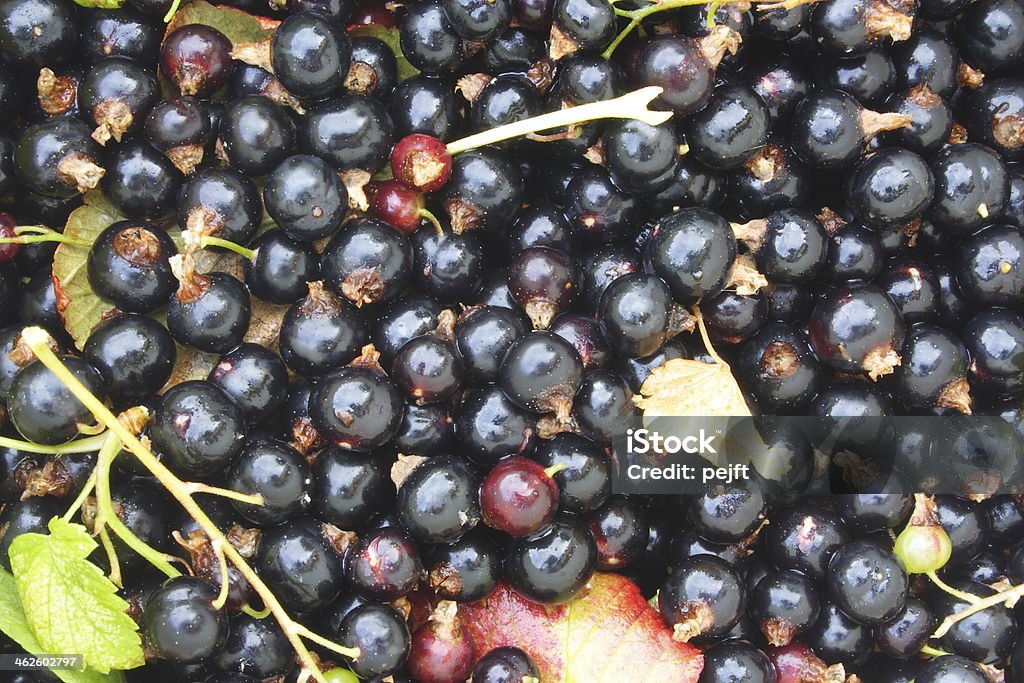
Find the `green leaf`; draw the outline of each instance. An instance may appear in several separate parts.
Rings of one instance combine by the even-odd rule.
[[[15,578],[5,571],[0,570],[0,630],[27,652],[34,655],[47,654],[76,654],[78,653],[50,652],[41,646],[29,626],[19,595]],[[87,668],[85,671],[62,670],[53,672],[58,678],[66,683],[123,683],[125,679],[121,671],[112,671],[106,674],[102,674]]]
[[[72,244],[60,243],[54,255],[52,272],[57,300],[57,306],[68,332],[74,340],[78,348],[82,349],[92,332],[114,308],[112,304],[101,299],[92,289],[88,281],[87,266],[89,248]],[[86,194],[85,204],[71,212],[63,234],[91,245],[102,231],[112,224],[125,219],[101,193],[94,191]]]
[[[22,604],[33,606],[26,614],[27,623],[46,652],[84,654],[87,666],[101,673],[142,666],[145,662],[137,625],[127,614],[128,604],[116,594],[117,588],[88,557],[97,546],[84,527],[56,518],[49,521],[49,535],[30,533],[15,538],[9,549],[11,564]]]
[[[255,16],[235,8],[224,6],[216,6],[202,0],[195,0],[184,5],[177,11],[167,27],[167,35],[182,26],[189,24],[204,24],[220,31],[235,45],[247,42],[257,42],[272,35],[273,29],[279,22],[268,18]]]
[[[367,36],[376,38],[387,44],[396,57],[397,63],[397,70],[399,81],[403,81],[420,73],[408,60],[401,49],[399,28],[387,28],[374,24],[349,27],[348,32],[350,36]]]

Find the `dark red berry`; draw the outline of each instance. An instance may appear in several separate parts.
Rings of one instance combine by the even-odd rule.
[[[424,203],[423,194],[404,185],[399,181],[392,179],[383,182],[375,188],[372,193],[371,210],[374,215],[395,227],[409,236],[421,226]]]
[[[452,159],[444,143],[436,137],[415,133],[402,139],[394,146],[391,156],[391,166],[394,177],[405,186],[422,192],[433,192],[443,188],[452,173]]]
[[[174,31],[165,39],[161,51],[161,70],[185,95],[205,97],[210,95],[224,85],[232,73],[234,64],[231,57],[232,43],[226,36],[213,27],[201,24],[188,24]]]
[[[7,213],[0,212],[0,239],[7,239],[17,237],[15,230],[16,224],[13,218]],[[20,249],[21,245],[16,243],[0,243],[0,264],[6,263],[14,259]]]
[[[501,462],[493,468],[481,484],[480,493],[481,509],[484,521],[487,525],[515,536],[523,536],[536,532],[551,522],[557,510],[559,499],[559,491],[556,482],[540,464],[521,456],[515,456]]]

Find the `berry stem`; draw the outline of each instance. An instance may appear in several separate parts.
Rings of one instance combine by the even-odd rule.
[[[440,222],[434,214],[425,208],[421,208],[419,211],[419,216],[431,223],[434,227],[439,237],[444,236],[444,231]]]
[[[178,10],[181,4],[181,0],[173,0],[172,4],[163,18],[164,23],[169,23],[172,19]]]
[[[95,529],[107,527],[126,545],[171,579],[182,574],[167,561],[167,556],[153,548],[140,539],[129,529],[122,522],[114,509],[110,485],[110,471],[113,461],[121,451],[121,441],[113,434],[108,433],[104,446],[99,450],[95,472],[96,486],[97,514],[95,522]]]
[[[662,87],[648,86],[613,99],[595,102],[543,114],[504,125],[460,139],[448,144],[446,149],[451,156],[477,148],[543,131],[605,118],[635,119],[653,126],[659,125],[672,118],[672,111],[654,111],[648,108],[650,103],[662,93]],[[703,4],[702,0],[668,0],[657,7]]]
[[[96,481],[96,471],[93,470],[82,490],[62,517],[62,521],[70,522],[71,520],[95,489]]]
[[[108,576],[111,582],[120,588],[123,588],[123,584],[119,561],[112,543],[106,528],[100,528],[97,533],[101,544],[107,556],[110,569]]]
[[[58,242],[88,248],[92,246],[89,242],[72,238],[44,226],[19,226],[14,229],[15,237],[8,237],[0,238],[0,244],[18,244],[22,245],[49,242]]]
[[[106,434],[104,433],[54,446],[48,446],[6,437],[0,437],[0,447],[13,449],[29,453],[52,455],[87,453],[98,451],[106,442]]]
[[[191,495],[199,493],[221,497],[240,502],[258,506],[262,506],[265,502],[260,494],[245,494],[232,490],[208,485],[203,483],[195,482],[184,482],[184,490]]]
[[[927,645],[923,645],[920,650],[920,653],[932,656],[933,657],[947,656],[949,653],[939,649],[933,648]]]
[[[616,8],[615,13],[619,16],[630,20],[601,55],[603,59],[609,60],[622,41],[636,29],[646,17],[662,11],[690,6],[703,5],[708,4],[702,0],[665,0],[661,2],[654,2],[635,10],[623,10]],[[709,23],[713,23],[713,15],[721,5],[740,0],[725,0],[715,4],[713,10],[709,12]]]
[[[199,238],[199,244],[200,248],[206,248],[210,246],[215,246],[224,248],[234,252],[249,260],[255,259],[255,251],[242,246],[228,240],[213,236],[204,235]]]
[[[247,604],[242,607],[242,612],[255,619],[263,619],[271,615],[271,610],[266,607],[261,610],[256,610]]]
[[[219,541],[215,541],[210,545],[218,561],[221,580],[220,592],[218,596],[212,604],[213,608],[218,611],[222,609],[228,600],[230,592],[230,577],[228,563],[227,559],[224,554],[222,547]]]
[[[958,598],[974,605],[978,604],[984,600],[975,595],[961,591],[947,584],[939,577],[935,571],[931,571],[926,574],[932,582],[942,590]]]
[[[25,329],[22,334],[23,339],[36,356],[99,421],[108,427],[193,518],[213,543],[219,540],[227,557],[248,582],[277,620],[305,669],[309,672],[318,683],[327,683],[316,661],[300,636],[310,637],[311,632],[291,618],[273,592],[224,535],[186,489],[186,484],[175,475],[129,430],[117,418],[109,409],[78,380],[48,346],[48,334],[41,328],[32,326]],[[358,649],[347,648],[332,643],[335,651],[354,660],[360,653]]]
[[[947,634],[955,624],[979,612],[1002,603],[1012,606],[1015,602],[1024,596],[1024,583],[996,593],[983,599],[973,595],[973,604],[966,609],[946,617],[931,637],[940,638]]]

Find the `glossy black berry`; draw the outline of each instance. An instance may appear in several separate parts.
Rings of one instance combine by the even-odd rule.
[[[556,520],[551,527],[534,536],[515,539],[508,545],[505,560],[506,580],[528,599],[546,604],[557,604],[569,601],[582,589],[592,576],[597,564],[597,548],[591,533],[583,526],[568,520]]]
[[[474,527],[480,521],[480,512],[477,490],[479,481],[469,465],[464,460],[440,457],[430,459],[417,466],[399,488],[397,507],[399,519],[412,536],[422,542],[437,543],[454,541]]]
[[[219,134],[225,153],[232,168],[252,176],[261,176],[270,172],[289,155],[295,146],[296,137],[295,126],[286,111],[266,97],[252,95],[239,98],[229,104],[225,110],[219,126]]]
[[[688,304],[717,293],[725,286],[726,279],[736,257],[736,243],[728,222],[716,213],[702,208],[687,208],[672,213],[660,219],[651,237],[644,247],[645,267],[665,281],[676,300]]]
[[[356,365],[337,370],[323,377],[313,388],[310,398],[310,416],[318,431],[326,438],[338,445],[343,445],[358,451],[365,451],[381,446],[394,436],[401,424],[404,403],[397,387],[375,366]]]
[[[461,358],[453,344],[435,335],[428,334],[414,338],[401,347],[392,364],[392,376],[396,385],[410,398],[420,404],[436,403],[449,399],[455,395],[463,385],[464,369]]]
[[[395,600],[409,593],[420,580],[422,571],[421,561],[417,550],[401,529],[392,527],[377,530],[363,537],[347,554],[345,560],[347,577],[358,591],[370,599],[382,601]]]
[[[368,679],[379,676],[386,676],[395,672],[402,666],[406,659],[409,651],[411,636],[404,617],[392,607],[376,604],[368,604],[355,608],[341,623],[338,634],[337,642],[345,647],[358,648],[361,656],[352,661],[352,668],[360,677]]]
[[[312,509],[314,514],[324,521],[342,529],[351,529],[361,527],[375,514],[393,502],[395,495],[395,487],[389,476],[389,470],[385,462],[373,455],[358,453],[332,446],[320,452],[312,468]]]
[[[242,411],[227,394],[211,383],[203,381],[188,381],[176,385],[166,392],[157,406],[150,424],[150,435],[155,447],[174,471],[187,476],[208,476],[227,467],[240,453],[244,443],[245,417]]]
[[[346,32],[330,22],[327,18],[311,13],[300,12],[289,17],[275,30],[271,50],[271,58],[275,76],[288,91],[298,96],[325,99],[341,91],[345,82],[352,56],[352,46]]]
[[[767,107],[755,92],[748,87],[735,85],[716,88],[707,106],[689,118],[686,130],[686,137],[690,152],[698,161],[714,169],[725,170],[735,168],[750,160],[766,142],[769,125],[769,113]]]
[[[89,283],[96,293],[112,302],[122,311],[137,313],[148,313],[164,305],[177,287],[169,259],[177,254],[177,247],[165,231],[147,223],[122,221],[113,224],[100,233],[89,252],[88,265]]]
[[[79,427],[94,424],[95,420],[91,413],[41,361],[36,360],[23,367],[11,382],[6,401],[10,421],[20,434],[31,442],[52,445],[66,442],[80,435]],[[105,395],[101,374],[87,361],[73,357],[63,357],[63,361],[75,378],[97,396]]]
[[[369,218],[350,220],[341,232],[334,236],[321,255],[321,270],[326,284],[357,306],[390,301],[403,291],[412,273],[413,255],[409,241],[401,232],[380,220]]]
[[[112,149],[104,161],[106,172],[102,180],[103,192],[123,214],[131,218],[150,219],[164,217],[173,211],[182,179],[181,173],[168,158],[143,141],[137,139],[124,142]]]
[[[208,380],[222,389],[243,409],[250,423],[257,424],[270,417],[284,403],[288,386],[287,368],[279,356],[261,345],[252,343],[243,343],[221,356],[209,374]]]
[[[535,438],[536,418],[528,412],[519,407],[496,385],[485,386],[466,396],[453,415],[456,442],[461,453],[474,462],[485,465],[492,465],[504,457],[532,449]]]
[[[792,570],[770,572],[760,580],[749,596],[749,613],[757,622],[768,643],[778,646],[785,645],[810,628],[817,619],[821,603],[820,588],[809,578],[799,572]]]
[[[857,163],[853,170],[847,185],[846,198],[848,206],[866,224],[879,227],[903,224],[921,215],[931,202],[934,191],[934,182],[930,171],[923,158],[910,151],[897,148],[890,148],[878,152]]]
[[[218,592],[212,584],[196,577],[182,576],[167,581],[150,595],[143,608],[141,628],[147,645],[163,658],[182,663],[192,663],[214,654],[224,642],[228,633],[228,622],[224,613],[212,606]]]
[[[302,299],[308,290],[309,283],[320,280],[320,265],[318,255],[311,245],[288,236],[283,230],[269,230],[254,240],[250,246],[254,253],[253,258],[244,260],[245,281],[252,294],[257,298],[277,304],[292,304]]]
[[[335,171],[319,158],[311,155],[295,155],[282,162],[268,177],[263,189],[263,196],[267,211],[282,230],[293,238],[307,242],[313,242],[330,235],[340,226],[348,208],[348,195],[344,185]]]
[[[324,287],[323,282],[309,282],[309,291],[306,297],[290,306],[284,317],[279,335],[280,354],[286,365],[293,371],[306,376],[316,376],[340,367],[353,359],[368,340],[369,333],[365,322],[353,305]]]
[[[153,395],[164,386],[170,378],[176,361],[177,351],[173,339],[166,329],[155,320],[145,316],[133,314],[125,314],[100,325],[89,337],[83,350],[83,357],[97,369],[103,378],[108,394],[119,403],[126,403]]]
[[[190,274],[179,285],[178,292],[170,297],[167,310],[167,321],[168,329],[178,342],[204,351],[222,353],[234,348],[242,341],[248,329],[251,318],[251,305],[249,292],[241,282],[226,273],[215,272],[208,275]]]
[[[727,634],[738,621],[743,613],[746,605],[746,590],[741,577],[734,568],[720,558],[708,554],[690,558],[681,563],[663,583],[659,595],[659,610],[665,623],[674,629],[677,639],[685,641],[695,638],[714,639]]]
[[[435,75],[447,74],[453,71],[461,64],[464,55],[462,40],[450,22],[442,2],[422,2],[410,8],[400,26],[401,46],[403,53],[416,68],[428,74]]]

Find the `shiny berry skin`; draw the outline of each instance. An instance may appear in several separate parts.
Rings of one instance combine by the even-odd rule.
[[[874,378],[892,372],[898,361],[898,352],[902,345],[905,329],[904,322],[898,310],[886,294],[871,285],[851,285],[837,288],[818,304],[812,313],[809,328],[811,345],[818,357],[836,369],[847,372],[866,372]]]
[[[575,293],[575,281],[574,265],[571,259],[558,250],[542,246],[534,246],[523,250],[513,258],[508,271],[509,289],[514,299],[529,315],[535,329],[548,329],[554,317],[568,306]]]
[[[989,679],[978,664],[966,658],[955,655],[934,658],[928,662],[914,678],[914,683],[986,683]]]
[[[349,75],[357,74],[352,80],[348,79],[351,90],[388,100],[398,81],[397,64],[394,52],[383,40],[370,36],[356,36],[351,38],[352,48],[352,65],[349,69]]]
[[[258,619],[243,614],[232,617],[230,631],[222,649],[211,659],[211,669],[236,676],[243,675],[257,677],[273,677],[284,673],[293,665],[286,636],[275,621],[271,619]],[[245,678],[239,678],[240,683],[249,683]],[[227,681],[235,681],[232,677]]]
[[[373,600],[388,601],[398,599],[411,591],[421,578],[422,566],[418,551],[400,529],[386,528],[364,536],[346,555],[346,574],[349,580],[360,593]]]
[[[970,397],[961,395],[967,390],[966,381],[969,358],[966,348],[954,334],[940,327],[924,323],[912,327],[909,331],[901,353],[902,363],[894,374],[896,392],[906,408],[923,410],[934,407],[970,410]]]
[[[396,610],[389,606],[370,603],[357,607],[342,620],[336,642],[346,647],[359,649],[361,655],[351,662],[352,670],[363,679],[387,676],[397,671],[406,661],[410,647],[411,637],[405,618]]]
[[[759,581],[749,597],[749,613],[756,621],[770,644],[778,646],[787,645],[796,637],[811,627],[817,619],[820,608],[820,590],[812,580],[799,572],[792,570],[771,572]]]
[[[821,223],[809,211],[798,209],[784,209],[771,213],[765,220],[765,231],[754,254],[759,270],[772,282],[794,283],[810,281],[816,277],[827,259],[828,237]]]
[[[218,237],[243,245],[248,244],[261,222],[263,214],[259,191],[254,183],[243,173],[229,168],[205,168],[197,171],[183,184],[177,203],[178,224],[184,229],[191,228],[203,234]]]
[[[389,471],[382,460],[371,455],[349,451],[340,447],[332,446],[320,452],[311,470],[312,486],[312,513],[325,522],[342,529],[360,528],[375,514],[394,503],[395,487],[389,476]]]
[[[78,107],[88,120],[98,127],[93,134],[94,139],[103,140],[112,136],[118,142],[125,133],[137,131],[142,125],[148,112],[159,101],[159,87],[155,77],[133,60],[123,57],[112,57],[101,61],[90,69],[78,88]]]
[[[148,313],[164,305],[177,287],[169,262],[170,257],[177,254],[177,247],[165,231],[145,223],[129,221],[122,221],[113,224],[100,233],[90,250],[88,261],[89,283],[98,295],[113,302],[120,310],[136,313]]]
[[[253,258],[244,260],[245,282],[253,295],[261,300],[283,305],[294,303],[303,299],[308,290],[309,283],[319,280],[320,274],[319,256],[312,245],[292,238],[282,230],[268,230],[253,241],[249,247],[255,252]]]
[[[604,451],[596,444],[578,435],[567,432],[563,432],[550,439],[542,442],[531,457],[546,469],[559,468],[552,476],[559,488],[559,505],[562,510],[573,513],[588,513],[601,507],[609,498],[611,490],[612,463]]]
[[[14,167],[19,180],[30,190],[49,197],[70,198],[99,184],[105,160],[101,159],[101,148],[91,137],[91,129],[86,123],[75,118],[58,117],[44,122],[28,126],[17,140],[14,156]],[[75,166],[84,166],[84,171]]]
[[[491,532],[478,528],[467,533],[453,543],[433,545],[424,560],[430,586],[440,598],[462,602],[472,602],[485,598],[493,591],[501,577],[501,551],[495,537]]]
[[[179,286],[178,293],[169,298],[167,313],[168,329],[178,342],[203,351],[221,353],[228,351],[241,343],[248,329],[251,318],[251,303],[248,291],[242,283],[228,274],[215,272],[208,275],[193,274],[191,279]]]
[[[659,595],[659,610],[664,621],[685,641],[698,637],[717,638],[726,635],[742,616],[746,602],[746,591],[741,578],[729,564],[720,558],[708,555],[702,555],[689,558],[681,563],[663,583]]]
[[[704,664],[699,683],[730,683],[734,681],[742,681],[746,683],[771,683],[776,680],[776,672],[771,660],[760,650],[748,643],[727,641],[716,645],[705,652]]]
[[[182,175],[169,159],[146,142],[137,139],[126,141],[110,150],[103,163],[107,171],[102,180],[102,190],[120,212],[131,218],[144,219],[158,219],[172,213],[182,179]]]
[[[553,520],[557,511],[559,494],[557,484],[538,463],[521,456],[514,456],[499,463],[485,477],[480,488],[480,502],[484,523],[491,527],[505,532],[513,536],[525,536],[538,531]]]
[[[895,617],[906,604],[909,581],[906,573],[901,564],[892,552],[872,541],[860,540],[845,545],[835,553],[828,567],[828,585],[837,604],[846,614],[860,623],[871,626],[883,623]]]
[[[777,568],[798,570],[815,579],[824,578],[832,556],[850,541],[850,535],[843,521],[828,513],[805,508],[793,508],[777,520],[773,519],[767,530],[769,551],[772,562]]]
[[[58,0],[15,0],[0,4],[0,56],[6,62],[34,73],[41,67],[56,65],[72,56],[78,37],[72,6]]]
[[[937,625],[936,616],[930,606],[922,599],[915,597],[908,597],[906,604],[900,612],[888,621],[876,628],[875,640],[880,650],[899,657],[913,656],[926,644]]]
[[[670,214],[661,219],[644,248],[644,257],[646,268],[663,279],[676,299],[687,304],[717,293],[723,288],[736,256],[736,245],[730,225],[718,214],[703,208],[686,208]]]
[[[150,436],[157,451],[161,453],[166,464],[177,473],[188,476],[207,476],[227,468],[240,453],[244,444],[245,417],[242,411],[226,393],[211,383],[202,381],[188,381],[176,385],[163,394],[150,423]]]
[[[472,104],[469,119],[473,130],[484,131],[535,116],[542,112],[540,97],[536,87],[528,81],[513,75],[501,75],[489,82],[481,91]],[[523,144],[518,141],[504,143],[511,148],[515,148]]]
[[[641,558],[647,549],[649,537],[649,527],[646,512],[638,503],[624,497],[614,497],[606,504],[588,516],[588,523],[598,549],[598,568],[605,571],[634,566]]]
[[[345,171],[358,169],[376,172],[386,164],[391,148],[393,136],[391,121],[382,103],[372,97],[351,93],[317,104],[302,120],[299,130],[299,143],[303,151],[314,154],[338,169]]]
[[[397,506],[398,516],[403,525],[415,539],[423,542],[438,543],[454,541],[477,525],[480,520],[480,508],[478,500],[478,477],[464,460],[447,457],[436,457],[420,463],[399,487]]]
[[[399,389],[377,368],[365,366],[350,366],[327,374],[313,387],[310,398],[310,416],[316,429],[326,438],[339,445],[344,445],[356,451],[366,451],[381,446],[394,436],[401,424],[404,405]]]
[[[398,296],[404,289],[411,275],[413,263],[413,253],[408,239],[398,230],[384,222],[373,218],[362,218],[349,221],[341,231],[333,237],[321,255],[321,270],[326,284],[334,290],[358,306],[387,302]]]
[[[715,81],[714,67],[709,64],[698,41],[682,35],[655,36],[640,51],[637,57],[635,69],[639,81],[645,85],[654,85],[665,88],[659,99],[680,116],[693,113],[704,107],[710,98]]]
[[[475,463],[489,466],[507,456],[526,452],[534,446],[537,417],[513,403],[501,388],[494,385],[486,385],[466,396],[453,414],[456,442],[460,452]]]
[[[271,58],[274,74],[288,91],[297,96],[324,99],[342,92],[352,57],[352,45],[346,32],[330,22],[327,18],[312,13],[300,12],[287,17],[274,32],[271,50]]]
[[[6,399],[8,415],[12,424],[25,439],[35,443],[53,445],[64,443],[78,436],[80,426],[94,424],[92,413],[74,397],[59,379],[39,361],[32,361],[21,369],[11,383]],[[63,357],[63,361],[75,378],[96,395],[102,397],[105,393],[100,373],[87,361],[73,357]]]
[[[981,311],[966,323],[961,338],[971,358],[968,377],[972,387],[987,395],[995,397],[1008,397],[1020,394],[1024,388],[1024,372],[1022,364],[1024,357],[1024,318],[1012,311],[1003,309],[990,309]]]
[[[920,85],[907,92],[894,95],[887,99],[885,108],[890,111],[912,117],[910,127],[898,129],[882,136],[887,140],[920,154],[930,154],[939,150],[948,140],[953,124],[953,112],[945,101],[925,85]]]
[[[67,505],[61,498],[54,496],[33,496],[23,500],[14,500],[7,503],[0,515],[0,565],[6,572],[11,570],[9,551],[12,542],[21,535],[29,533],[47,534],[49,520],[62,514]],[[18,498],[22,494],[19,489]]]
[[[551,326],[550,330],[572,344],[583,361],[586,371],[605,366],[610,360],[610,349],[598,322],[595,318],[569,313],[564,313],[555,318]]]
[[[266,97],[250,95],[236,99],[227,106],[219,124],[219,135],[231,167],[250,176],[260,176],[269,173],[292,152],[296,142],[295,125],[285,110]]]
[[[208,97],[226,84],[233,70],[234,63],[230,55],[233,43],[216,28],[202,24],[188,24],[177,29],[164,39],[161,49],[161,71],[185,95]]]
[[[947,651],[979,663],[997,666],[1004,666],[1013,649],[1013,645],[1017,635],[1017,621],[1013,611],[1002,604],[998,604],[957,622],[939,642]],[[949,615],[964,611],[969,606],[965,600],[947,593],[935,597],[932,603],[935,607],[937,617],[940,621]],[[958,580],[951,582],[955,589],[984,598],[994,594],[994,590],[986,585],[970,581]]]
[[[15,228],[17,227],[14,219],[7,213],[0,212],[0,238],[6,239],[16,237]],[[0,264],[5,264],[13,260],[20,250],[21,245],[14,243],[5,243],[0,245]]]
[[[463,60],[464,54],[463,42],[450,23],[441,2],[430,1],[417,4],[407,12],[400,26],[400,43],[403,54],[419,70],[430,75],[444,75],[457,69]]]
[[[515,340],[526,334],[526,327],[520,315],[508,309],[494,306],[484,306],[467,310],[458,320],[455,327],[455,341],[467,376],[474,380],[494,381],[497,377],[504,354]]]
[[[266,529],[257,550],[255,567],[263,579],[287,608],[299,612],[306,612],[325,606],[339,594],[344,578],[341,559],[329,543],[319,523],[307,517],[301,517]]]
[[[553,25],[570,41],[585,53],[599,53],[611,43],[616,33],[616,16],[611,6],[598,0],[555,0],[552,12]]]
[[[144,398],[154,394],[164,386],[170,378],[176,361],[177,351],[173,339],[167,330],[154,319],[137,314],[124,314],[100,325],[89,337],[83,350],[83,357],[99,371],[107,388],[108,394],[120,404]]]
[[[180,96],[163,101],[153,107],[145,118],[144,133],[147,140],[161,151],[171,157],[175,155],[184,156],[188,163],[199,164],[191,158],[197,154],[195,147],[201,151],[209,143],[212,124],[205,105],[195,97],[187,96]],[[188,167],[179,165],[179,170],[184,170]]]
[[[1024,302],[1024,235],[1019,228],[1005,225],[998,225],[986,228],[965,239],[956,253],[956,281],[962,293],[978,305],[1016,307]]]
[[[310,471],[305,459],[293,448],[285,443],[269,439],[255,439],[247,444],[226,476],[232,489],[242,493],[262,495],[263,502],[260,506],[231,501],[237,512],[250,521],[261,526],[280,523],[299,514],[308,505],[310,494]]]
[[[540,674],[536,665],[527,653],[516,647],[506,646],[493,649],[482,655],[473,670],[470,683],[524,683],[528,676],[540,681]]]
[[[608,286],[601,298],[597,316],[605,336],[612,350],[624,356],[639,357],[650,355],[656,351],[677,331],[675,317],[676,308],[668,285],[659,277],[645,273],[635,273],[617,279]]]
[[[430,77],[424,74],[418,74],[399,83],[392,94],[389,103],[389,112],[394,123],[396,137],[401,136],[400,143],[407,135],[420,134],[443,141],[451,140],[461,130],[462,120],[462,108],[451,84],[444,79]],[[432,149],[441,152],[440,146],[431,144]],[[446,158],[446,152],[438,158]]]
[[[285,160],[274,169],[264,184],[263,195],[267,211],[282,230],[295,239],[307,242],[314,242],[329,236],[336,231],[341,224],[348,209],[348,197],[347,190],[336,172],[327,163],[312,155],[295,155]]]
[[[322,282],[311,282],[307,296],[289,307],[283,319],[279,335],[280,354],[286,365],[293,371],[305,376],[316,376],[337,368],[352,360],[367,342],[369,335],[365,321],[352,304],[325,288]]]
[[[589,531],[582,525],[569,520],[557,520],[546,530],[533,536],[514,539],[507,547],[505,561],[506,580],[527,599],[545,604],[559,604],[569,601],[583,588],[593,575],[598,560],[596,543]]]
[[[766,142],[769,125],[769,113],[767,107],[750,87],[736,85],[716,87],[707,106],[690,117],[686,130],[686,138],[694,158],[713,169],[726,170],[738,167],[751,159]]]
[[[445,303],[459,302],[471,298],[479,288],[483,277],[485,250],[480,240],[472,233],[457,234],[453,232],[438,233],[432,226],[423,226],[413,234],[411,239],[414,253],[413,281],[421,291]]]
[[[1008,178],[1003,160],[992,150],[982,145],[969,142],[944,148],[930,159],[930,165],[935,181],[934,199],[925,216],[950,235],[962,236],[983,226],[989,221],[988,216],[997,216],[1004,208],[1009,192]]]
[[[1024,18],[1024,9],[1018,3],[1005,0],[987,0],[978,4],[969,6],[955,25],[957,45],[966,62],[987,74],[1012,73],[1024,55],[1024,32],[1020,29]]]
[[[469,634],[463,627],[462,621],[457,613],[451,619],[451,623],[443,623],[429,620],[413,633],[407,666],[411,675],[421,683],[464,683],[472,671],[476,656],[473,640]]]
[[[739,487],[716,486],[702,495],[689,497],[687,505],[694,529],[703,537],[713,542],[724,543],[741,541],[752,533],[763,521],[766,511],[764,497],[758,492]]]
[[[534,331],[516,340],[509,349],[502,363],[499,376],[499,383],[510,399],[522,408],[536,412],[568,412],[573,398],[582,381],[583,365],[578,353],[567,341],[549,332]]]
[[[847,202],[853,212],[869,225],[881,227],[905,223],[919,216],[930,204],[934,191],[934,181],[928,166],[922,158],[913,152],[896,148],[889,148],[878,152],[857,163],[848,182],[846,195]]]
[[[652,126],[633,119],[615,123],[606,130],[602,138],[606,164],[613,181],[620,187],[631,192],[649,194],[665,188],[673,179],[674,167],[678,157],[679,142],[673,129],[668,126]]]
[[[440,404],[422,406],[411,402],[406,405],[401,426],[393,439],[392,444],[397,452],[430,457],[449,450],[452,446],[454,433],[453,422],[447,406]]]
[[[792,122],[793,136],[792,143],[793,149],[802,161],[812,167],[837,169],[848,166],[859,158],[864,132],[862,128],[862,108],[855,98],[839,90],[822,90],[811,93],[798,104],[793,114]]]
[[[386,366],[390,365],[398,351],[410,340],[435,330],[438,326],[441,307],[437,301],[429,297],[412,295],[400,298],[383,309],[376,316],[376,320],[372,323],[371,340],[381,356],[382,363]]]
[[[1024,134],[1020,128],[1021,117],[1024,116],[1024,84],[1018,79],[1005,78],[987,81],[970,95],[966,104],[965,124],[972,139],[980,141],[996,150],[1008,161],[1018,161],[1024,158]]]
[[[594,243],[605,243],[617,241],[630,229],[639,217],[639,207],[635,197],[617,187],[605,169],[589,165],[572,176],[566,189],[566,202],[564,208],[572,230],[577,234]]]
[[[165,659],[186,664],[199,661],[214,654],[225,642],[228,632],[228,623],[226,615],[212,606],[218,592],[212,584],[194,577],[181,576],[167,581],[150,594],[143,608],[141,628],[146,643],[157,655]]]
[[[615,373],[603,370],[590,371],[585,377],[574,401],[573,413],[583,435],[594,442],[606,444],[630,429],[639,427],[640,413],[633,401],[633,393],[627,383]]]
[[[463,363],[453,344],[435,335],[424,335],[408,341],[397,353],[393,362],[391,375],[396,385],[405,392],[407,396],[422,405],[444,401],[453,397],[462,386],[464,374]]]
[[[251,424],[259,423],[269,418],[283,404],[288,388],[287,368],[279,356],[261,345],[252,343],[243,343],[221,356],[207,378],[227,393],[242,408]]]
[[[452,228],[457,232],[476,229],[498,231],[511,224],[516,216],[524,194],[524,178],[509,158],[500,152],[487,149],[479,149],[462,153],[453,161],[451,175],[444,189],[444,206],[451,219]]]

